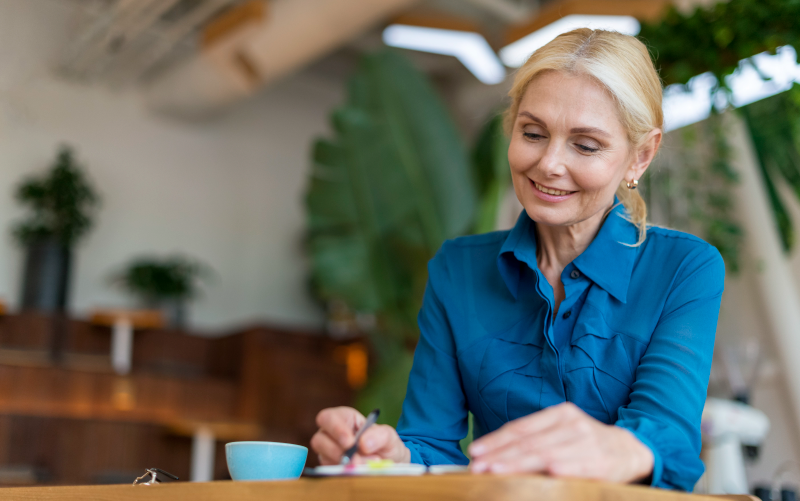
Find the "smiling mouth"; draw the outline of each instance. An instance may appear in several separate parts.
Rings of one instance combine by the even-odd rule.
[[[568,195],[574,193],[574,191],[567,191],[551,189],[532,181],[537,190],[547,194],[557,196],[561,196]]]

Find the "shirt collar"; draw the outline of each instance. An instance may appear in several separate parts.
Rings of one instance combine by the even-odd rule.
[[[632,245],[636,243],[638,234],[636,226],[628,220],[624,207],[615,198],[615,205],[607,216],[598,233],[587,249],[572,262],[580,272],[621,302],[626,303],[628,290],[633,264],[637,251]],[[498,267],[502,277],[512,295],[517,299],[522,263],[537,272],[535,224],[523,210],[500,250],[498,257]]]

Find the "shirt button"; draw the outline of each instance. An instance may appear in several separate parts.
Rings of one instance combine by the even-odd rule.
[[[571,310],[567,310],[562,316],[563,319],[568,319],[571,315]]]
[[[575,279],[579,278],[581,275],[580,271],[576,270],[573,270],[570,274],[570,278]]]

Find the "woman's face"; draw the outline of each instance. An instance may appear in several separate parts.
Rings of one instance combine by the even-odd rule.
[[[625,131],[619,119],[615,101],[601,85],[588,76],[549,71],[536,77],[528,86],[520,104],[513,128],[508,155],[516,195],[530,218],[538,223],[555,226],[567,226],[582,222],[612,205],[615,191],[624,178],[630,181],[639,177],[652,159],[652,155],[643,155],[632,151]],[[642,160],[647,160],[642,168]]]

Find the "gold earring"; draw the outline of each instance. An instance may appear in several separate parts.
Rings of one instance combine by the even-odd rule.
[[[633,190],[637,189],[638,185],[638,180],[635,179],[631,182],[627,182],[626,185],[628,189]]]

